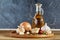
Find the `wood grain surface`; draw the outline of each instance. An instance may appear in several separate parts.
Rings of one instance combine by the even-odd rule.
[[[44,38],[53,37],[54,36],[53,32],[52,34],[28,34],[20,35],[15,32],[17,31],[14,31],[10,33],[11,38],[12,37],[19,38]]]
[[[10,33],[13,31],[6,31],[2,30],[4,31],[0,31],[0,40],[60,40],[60,31],[53,31],[54,35],[53,37],[45,38],[15,38],[10,36]]]

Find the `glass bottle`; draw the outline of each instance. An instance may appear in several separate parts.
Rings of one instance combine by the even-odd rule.
[[[43,27],[45,23],[44,21],[42,8],[41,9],[42,4],[38,3],[34,5],[36,5],[36,12],[34,18],[33,16],[32,24],[32,28],[40,28],[41,31],[41,27]]]

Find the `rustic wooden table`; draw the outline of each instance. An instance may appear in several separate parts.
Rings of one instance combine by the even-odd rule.
[[[0,40],[60,40],[60,31],[53,31],[53,32],[55,35],[53,37],[49,38],[18,38],[10,37],[9,34],[11,31],[0,31]]]

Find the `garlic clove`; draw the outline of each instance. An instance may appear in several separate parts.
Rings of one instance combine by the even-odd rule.
[[[53,32],[49,30],[45,33],[47,34],[51,34]]]
[[[31,34],[28,32],[26,32],[26,34]]]
[[[40,28],[34,28],[30,31],[33,33],[38,33]]]
[[[16,34],[17,33],[23,32],[24,34],[25,30],[24,28],[17,28],[16,30]]]
[[[20,32],[19,35],[24,35],[24,32]]]
[[[17,28],[16,31],[16,33],[19,33],[19,28]]]

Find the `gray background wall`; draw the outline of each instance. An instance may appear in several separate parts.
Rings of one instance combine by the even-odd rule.
[[[17,28],[17,27],[21,22],[26,21],[30,22],[31,24],[32,20],[32,19],[35,13],[35,5],[34,4],[38,2],[43,4],[42,8],[44,9],[44,16],[43,14],[45,21],[46,22],[47,22],[50,27],[56,29],[60,29],[60,0],[0,0],[0,28]]]

